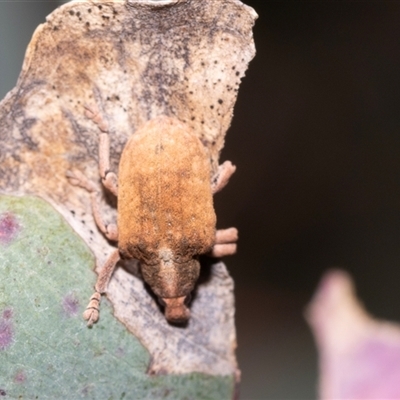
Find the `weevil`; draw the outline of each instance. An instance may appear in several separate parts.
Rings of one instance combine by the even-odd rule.
[[[235,228],[216,230],[216,217],[213,205],[213,195],[224,187],[236,168],[229,160],[219,166],[216,174],[211,177],[211,163],[204,146],[191,128],[175,117],[161,116],[148,121],[129,138],[120,157],[118,178],[110,169],[110,138],[108,124],[96,107],[87,107],[85,113],[98,127],[101,132],[99,136],[99,170],[102,184],[118,198],[117,213],[117,224],[106,224],[103,220],[98,201],[99,195],[97,187],[79,171],[68,171],[67,176],[71,184],[85,188],[90,194],[94,219],[98,227],[109,240],[117,242],[119,246],[109,257],[99,273],[94,292],[83,315],[89,326],[98,321],[101,296],[105,291],[116,265],[120,259],[136,259],[140,261],[142,276],[165,308],[165,317],[170,322],[184,322],[191,316],[187,303],[199,276],[200,269],[199,256],[205,254],[219,257],[235,253],[238,233]]]

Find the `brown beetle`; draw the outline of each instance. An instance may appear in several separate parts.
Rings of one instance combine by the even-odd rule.
[[[104,225],[98,204],[98,189],[79,171],[67,172],[70,183],[86,188],[91,194],[94,218],[99,228],[109,240],[118,241],[118,249],[113,252],[100,272],[89,304],[84,314],[89,326],[98,320],[101,294],[105,291],[118,260],[135,258],[140,261],[143,278],[165,306],[165,318],[171,322],[183,322],[191,316],[184,302],[192,291],[199,275],[200,267],[198,256],[207,253],[217,257],[232,254],[236,252],[237,229],[215,230],[216,218],[213,206],[213,194],[224,187],[236,168],[228,161],[219,166],[217,175],[211,177],[209,158],[203,144],[189,127],[173,117],[161,116],[147,122],[130,137],[123,150],[119,166],[119,177],[109,171],[109,155],[110,141],[107,124],[98,112],[88,108],[86,115],[94,121],[101,130],[99,148],[99,168],[102,181],[105,187],[118,197],[118,228],[115,224]]]

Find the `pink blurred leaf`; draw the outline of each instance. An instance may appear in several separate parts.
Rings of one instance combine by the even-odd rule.
[[[374,319],[365,310],[356,297],[354,286],[350,277],[346,272],[337,270],[326,274],[307,310],[307,319],[313,331],[319,352],[320,375],[319,390],[319,398],[323,400],[328,399],[400,399],[400,325]]]

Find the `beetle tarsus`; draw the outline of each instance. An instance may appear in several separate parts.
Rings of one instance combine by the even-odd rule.
[[[88,305],[84,313],[83,314],[83,318],[88,321],[87,324],[90,327],[99,320],[99,309],[101,297],[100,293],[96,291],[91,297]]]

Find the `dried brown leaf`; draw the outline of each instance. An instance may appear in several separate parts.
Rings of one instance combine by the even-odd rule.
[[[106,117],[111,128],[111,168],[117,173],[120,155],[126,141],[144,122],[160,115],[174,116],[192,126],[209,153],[213,172],[217,169],[219,155],[230,123],[240,81],[254,53],[252,29],[256,15],[254,11],[237,0],[133,0],[129,1],[83,1],[67,3],[49,15],[46,22],[38,27],[27,50],[23,68],[17,85],[0,104],[0,192],[20,194],[32,193],[49,200],[93,249],[100,266],[113,248],[97,230],[91,214],[88,193],[70,185],[65,176],[67,170],[79,169],[99,186],[98,166],[98,132],[95,125],[84,116],[84,105],[96,104]],[[236,371],[235,348],[234,310],[232,289],[233,283],[222,263],[211,265],[208,281],[199,284],[192,306],[192,318],[186,329],[168,325],[140,278],[120,268],[115,273],[108,290],[116,315],[148,348],[153,358],[151,372],[186,372],[199,371],[214,374],[232,374]],[[103,202],[109,220],[115,218],[115,205],[113,199]]]

